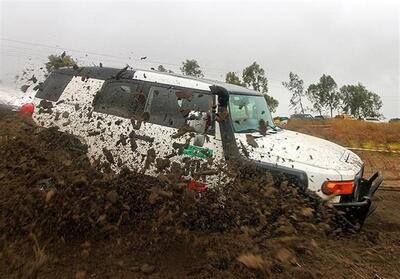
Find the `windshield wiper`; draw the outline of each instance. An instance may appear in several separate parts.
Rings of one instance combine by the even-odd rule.
[[[236,131],[239,133],[246,133],[257,132],[261,132],[257,129],[251,128],[247,129],[243,129],[245,130]]]
[[[279,131],[278,130],[276,126],[272,126],[268,124],[267,127],[270,128],[275,131]]]
[[[248,133],[257,132],[261,133],[262,132],[258,129],[253,128],[249,128],[247,129],[236,131],[239,133]],[[274,126],[268,125],[266,126],[276,132],[280,130],[276,127]]]

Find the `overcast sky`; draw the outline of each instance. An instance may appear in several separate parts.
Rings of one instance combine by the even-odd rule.
[[[227,71],[241,72],[243,68],[256,61],[265,69],[269,80],[269,93],[280,102],[276,115],[289,115],[288,103],[290,95],[280,83],[288,78],[290,70],[302,77],[307,85],[317,81],[322,74],[330,74],[339,85],[361,83],[381,96],[384,104],[382,111],[387,118],[400,117],[399,26],[399,5],[394,1],[316,1],[267,1],[261,2],[239,1],[235,2],[221,1],[176,2],[166,1],[119,2],[113,1],[0,1],[1,19],[0,79],[3,84],[10,84],[16,75],[21,73],[24,68],[39,67],[46,61],[46,56],[53,53],[59,54],[64,50],[83,64],[102,63],[106,66],[122,67],[126,65],[148,69],[162,63],[167,68],[177,72],[183,59],[197,59],[207,78],[223,80]],[[137,59],[143,56],[149,57],[143,61]]]

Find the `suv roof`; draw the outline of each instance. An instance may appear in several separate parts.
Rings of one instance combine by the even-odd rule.
[[[255,95],[260,96],[262,93],[240,86],[214,80],[197,78],[173,73],[160,72],[152,70],[132,69],[121,69],[106,67],[79,67],[78,69],[68,68],[63,68],[53,71],[58,73],[104,80],[114,78],[118,75],[124,79],[135,79],[146,80],[161,83],[196,89],[209,90],[209,86],[214,85],[218,85],[225,88],[230,93],[249,95]],[[165,82],[157,81],[161,80]]]
[[[110,79],[117,76],[120,71],[121,73],[122,69],[111,68],[107,67],[80,67],[77,69],[72,68],[68,67],[69,68],[62,68],[52,71],[55,73],[65,74],[70,75],[79,76],[98,79],[107,80],[105,79]],[[124,71],[123,72],[121,77],[129,79],[133,79],[134,72],[128,69]]]

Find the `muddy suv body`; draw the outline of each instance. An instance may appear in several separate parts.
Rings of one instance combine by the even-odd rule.
[[[262,93],[241,87],[220,82],[152,71],[89,67],[75,69],[66,68],[52,72],[36,93],[34,98],[35,110],[32,117],[42,126],[56,126],[63,131],[75,134],[88,144],[90,158],[95,161],[107,161],[116,172],[125,167],[150,175],[174,174],[187,180],[189,186],[201,189],[222,185],[230,179],[227,161],[240,165],[250,164],[260,171],[271,174],[276,178],[285,177],[322,198],[329,198],[335,206],[345,211],[352,223],[363,223],[370,210],[372,196],[383,180],[379,172],[369,179],[363,179],[363,163],[356,154],[332,142],[276,127]]]

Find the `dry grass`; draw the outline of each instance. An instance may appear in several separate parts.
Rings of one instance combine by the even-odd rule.
[[[372,123],[363,121],[355,120],[329,119],[331,120],[290,120],[286,126],[285,129],[296,131],[326,139],[337,143],[344,146],[377,149],[386,149],[396,151],[400,151],[400,123]]]
[[[49,255],[46,254],[45,250],[48,243],[51,239],[46,240],[46,243],[40,245],[36,235],[31,232],[28,239],[19,239],[9,242],[4,239],[5,238],[0,239],[0,245],[1,249],[0,254],[0,261],[6,268],[0,271],[0,278],[36,279],[41,278],[40,273],[52,259]],[[13,274],[13,276],[3,277],[8,273]]]
[[[30,237],[31,237],[34,243],[33,247],[34,255],[33,259],[25,264],[22,269],[21,278],[32,279],[38,278],[38,275],[40,271],[43,267],[48,261],[48,257],[45,252],[45,246],[47,245],[43,245],[43,247],[40,247],[39,243],[36,236],[32,233],[30,233]]]

